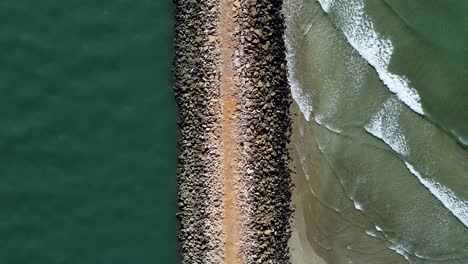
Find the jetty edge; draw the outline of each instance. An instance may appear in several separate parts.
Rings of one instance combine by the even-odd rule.
[[[288,243],[291,233],[291,200],[292,186],[289,150],[291,127],[290,109],[291,97],[288,83],[284,39],[284,19],[282,13],[282,1],[252,0],[174,0],[175,18],[173,72],[174,90],[180,117],[180,129],[179,156],[177,176],[178,196],[179,246],[181,263],[290,263]]]

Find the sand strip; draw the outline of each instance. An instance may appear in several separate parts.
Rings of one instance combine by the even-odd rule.
[[[242,256],[239,255],[238,244],[240,237],[239,233],[241,226],[238,216],[239,212],[238,207],[237,196],[235,192],[235,186],[239,176],[237,175],[239,158],[237,149],[239,134],[236,116],[235,115],[238,102],[234,94],[235,88],[233,78],[235,74],[232,69],[233,51],[233,43],[232,32],[233,28],[232,19],[232,2],[225,0],[220,0],[219,17],[219,24],[218,28],[221,47],[220,67],[221,73],[221,87],[220,98],[222,109],[221,123],[222,157],[222,179],[224,187],[224,195],[223,199],[224,203],[224,221],[225,247],[225,263],[230,263],[234,264],[241,263]]]

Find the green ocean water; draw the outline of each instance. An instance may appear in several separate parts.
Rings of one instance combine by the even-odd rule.
[[[399,263],[436,264],[468,264],[468,152],[466,146],[468,109],[467,76],[468,18],[468,3],[464,1],[342,0],[287,0],[285,7],[285,15],[288,21],[286,38],[289,53],[288,57],[293,96],[301,113],[296,118],[297,131],[293,143],[298,173],[296,181],[307,186],[299,188],[297,209],[305,227],[300,231],[317,254],[327,263],[388,264]]]
[[[380,33],[395,38],[395,51],[390,69],[395,73],[406,76],[417,90],[421,97],[421,102],[427,115],[439,126],[468,144],[468,90],[466,86],[468,82],[468,17],[466,13],[468,9],[468,2],[459,0],[440,1],[436,0],[425,1],[421,0],[408,1],[400,0],[387,0],[383,1],[367,1],[366,10]],[[390,22],[393,26],[389,27]]]
[[[40,1],[6,0],[0,2],[0,15],[2,19],[0,30],[0,154],[0,263],[9,264],[44,263],[97,263],[176,263],[175,209],[175,176],[177,131],[176,122],[176,108],[170,83],[172,19],[170,1],[88,1]]]

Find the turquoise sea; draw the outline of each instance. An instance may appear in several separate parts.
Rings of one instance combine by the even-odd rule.
[[[0,154],[0,264],[57,263],[97,264],[110,263],[176,263],[175,209],[175,177],[177,126],[176,108],[170,84],[172,20],[170,1],[107,1],[65,1],[47,0],[39,1],[5,0],[0,3],[1,26],[0,31]]]
[[[286,0],[285,15],[288,21],[286,38],[292,91],[298,113],[295,122],[294,153],[296,157],[296,182],[300,183],[296,193],[297,221],[303,223],[299,230],[303,244],[312,248],[324,263],[336,264],[347,263],[419,263],[468,264],[468,121],[468,56],[468,2],[460,0],[441,1],[433,0]]]

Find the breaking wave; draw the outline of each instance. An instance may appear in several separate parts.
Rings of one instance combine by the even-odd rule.
[[[301,112],[306,120],[309,121],[313,110],[311,96],[305,93],[301,84],[294,74],[296,59],[296,51],[302,40],[312,27],[312,23],[307,25],[296,32],[290,28],[293,25],[299,25],[292,20],[293,18],[298,17],[297,13],[300,13],[303,7],[300,1],[287,1],[283,7],[286,12],[290,14],[285,21],[288,25],[286,29],[285,36],[286,55],[288,72],[288,79],[290,86],[292,97],[298,105]]]
[[[404,76],[395,75],[388,70],[394,49],[391,39],[386,39],[378,33],[376,31],[372,22],[365,12],[363,0],[353,0],[336,2],[333,0],[318,0],[324,11],[328,13],[335,13],[338,17],[339,25],[351,46],[371,65],[375,68],[380,78],[392,93],[396,94],[397,97],[416,113],[424,115],[424,111],[420,102],[420,97],[418,93],[414,88],[410,87],[410,81]]]
[[[365,126],[366,131],[378,138],[381,139],[396,152],[403,156],[409,156],[409,149],[407,145],[403,130],[400,127],[398,122],[399,118],[402,108],[400,103],[396,99],[392,97],[385,102],[381,110],[374,116],[369,124]]]
[[[429,179],[422,177],[421,173],[416,170],[410,163],[405,162],[405,164],[408,169],[420,182],[457,218],[468,228],[468,201],[464,201],[459,199],[451,190],[441,184]]]

